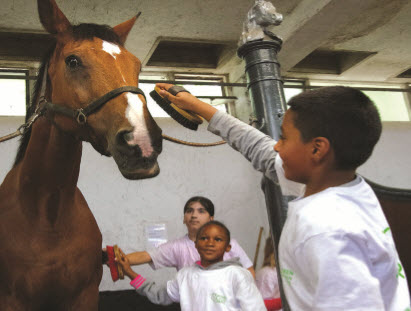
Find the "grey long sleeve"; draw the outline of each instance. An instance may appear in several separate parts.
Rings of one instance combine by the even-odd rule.
[[[265,174],[269,179],[276,180],[275,165],[275,159],[276,153],[273,148],[276,143],[277,142],[267,135],[237,119],[223,112],[219,111],[213,115],[208,126],[208,130],[213,133],[220,136],[234,149],[238,151],[246,158],[250,161],[255,169]]]
[[[137,290],[137,293],[141,295],[146,296],[151,302],[155,304],[166,305],[173,303],[167,292],[167,287],[165,286],[158,285],[154,282],[145,281]]]
[[[289,180],[285,178],[281,159],[274,150],[274,146],[277,142],[269,136],[233,117],[223,112],[219,111],[214,114],[208,125],[208,130],[213,133],[220,136],[234,149],[240,152],[244,157],[250,161],[255,169],[263,173],[268,178],[277,183],[277,176],[283,195],[298,197],[304,193],[305,185]]]

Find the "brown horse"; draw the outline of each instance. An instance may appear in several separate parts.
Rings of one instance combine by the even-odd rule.
[[[55,44],[41,66],[32,104],[26,118],[37,117],[31,128],[24,135],[13,167],[6,177],[0,189],[0,311],[37,310],[98,310],[98,287],[102,276],[101,235],[95,219],[77,185],[82,151],[82,141],[90,142],[99,153],[108,156],[113,156],[122,174],[128,179],[138,179],[156,176],[159,172],[157,157],[162,147],[161,131],[148,112],[144,97],[137,87],[141,64],[139,60],[124,48],[124,42],[137,17],[131,19],[113,28],[92,24],[72,26],[53,0],[38,0],[38,8],[41,22],[47,31],[55,37]]]

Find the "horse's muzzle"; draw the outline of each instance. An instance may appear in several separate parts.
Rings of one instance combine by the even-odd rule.
[[[122,175],[126,178],[132,180],[143,179],[150,178],[154,177],[158,175],[160,171],[159,166],[157,160],[151,167],[146,169],[142,168],[138,168],[133,170],[129,169],[123,169],[119,167],[119,169]]]
[[[119,131],[116,136],[114,144],[109,148],[110,152],[117,164],[120,171],[125,178],[130,179],[141,179],[154,177],[158,175],[160,170],[157,160],[158,155],[162,152],[162,141],[161,134],[155,138],[149,136],[149,141],[144,141],[140,144],[130,145],[130,131]]]

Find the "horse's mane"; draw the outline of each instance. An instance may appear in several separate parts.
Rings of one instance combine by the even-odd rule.
[[[122,46],[120,39],[110,26],[87,23],[72,26],[72,33],[74,41],[91,40],[95,37]],[[42,79],[46,64],[48,63],[56,47],[56,42],[54,42],[48,51],[44,56],[38,73],[33,92],[31,103],[27,108],[25,122],[34,114],[39,95],[41,89]],[[24,156],[26,150],[31,136],[31,128],[29,128],[20,139],[20,143],[13,166],[14,167],[21,161]],[[47,78],[48,83],[50,83]]]

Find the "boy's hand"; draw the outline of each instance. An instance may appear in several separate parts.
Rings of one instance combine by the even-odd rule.
[[[161,89],[160,94],[163,97],[169,100],[179,108],[196,113],[208,121],[209,121],[217,110],[217,109],[210,105],[200,100],[191,94],[186,92],[180,92],[175,96],[170,94],[167,90],[174,85],[170,84],[162,83],[157,83],[156,86]]]
[[[124,274],[130,278],[132,280],[139,275],[133,271],[130,265],[129,261],[127,257],[121,249],[119,247],[120,258],[115,258],[115,260],[123,269]]]

